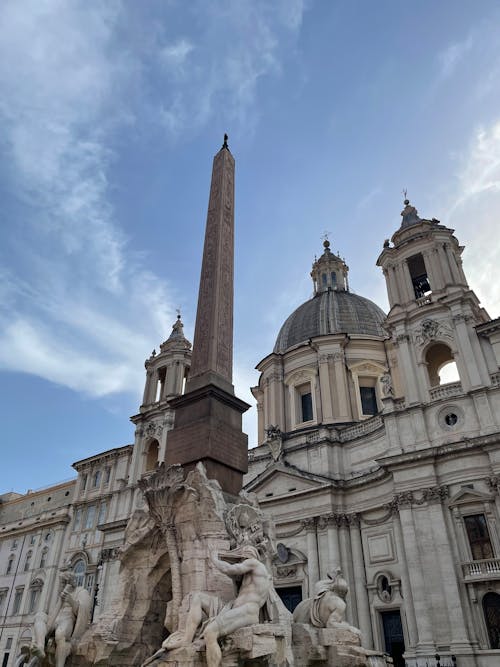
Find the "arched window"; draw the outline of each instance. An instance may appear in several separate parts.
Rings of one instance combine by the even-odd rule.
[[[31,550],[27,552],[24,564],[24,572],[29,571],[31,563],[32,556],[33,552]]]
[[[337,276],[335,271],[332,271],[331,274],[331,280],[332,286],[334,286],[335,287],[337,283]]]
[[[436,343],[429,348],[426,353],[425,358],[429,378],[430,386],[433,387],[452,382],[457,382],[460,380],[456,364],[451,349],[446,345],[442,343]]]
[[[47,546],[42,550],[40,558],[40,563],[39,567],[42,568],[44,568],[45,567],[47,563],[48,551],[49,551]]]
[[[156,468],[158,464],[159,452],[159,442],[155,439],[149,443],[147,450],[146,458],[144,466],[144,472],[152,471]]]
[[[489,591],[483,598],[483,610],[489,638],[491,649],[500,649],[500,595]]]
[[[73,572],[75,576],[75,586],[82,586],[84,585],[86,569],[86,563],[82,558],[76,561],[73,567]]]

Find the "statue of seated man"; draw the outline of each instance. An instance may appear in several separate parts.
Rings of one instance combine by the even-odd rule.
[[[183,630],[173,633],[162,643],[162,649],[142,665],[149,665],[165,651],[185,646],[196,644],[196,637],[203,639],[198,644],[199,648],[205,642],[207,667],[219,667],[221,663],[221,649],[218,642],[219,639],[241,628],[259,623],[259,612],[266,602],[273,585],[272,578],[264,564],[260,561],[257,549],[249,545],[245,545],[230,552],[230,560],[237,558],[240,562],[234,563],[219,559],[216,553],[210,553],[210,560],[216,568],[233,579],[242,579],[235,600],[225,603],[211,594],[198,592],[190,594],[190,605]]]
[[[91,609],[91,599],[87,590],[80,586],[76,586],[75,577],[71,572],[63,570],[60,575],[62,590],[55,608],[49,618],[45,612],[38,612],[35,616],[33,632],[34,640],[30,650],[31,654],[42,660],[46,657],[46,650],[47,640],[53,636],[55,640],[55,667],[64,667],[66,661],[72,650],[72,641],[80,638],[89,625]]]

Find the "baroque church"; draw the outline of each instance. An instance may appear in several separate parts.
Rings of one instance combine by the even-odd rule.
[[[422,219],[407,199],[400,224],[375,260],[385,276],[390,308],[388,315],[370,300],[349,291],[347,263],[331,251],[328,240],[311,270],[313,296],[285,319],[272,350],[258,363],[259,383],[252,390],[258,412],[258,441],[239,470],[247,468],[243,481],[245,491],[256,496],[265,515],[274,519],[276,549],[272,564],[274,587],[289,610],[313,593],[315,584],[339,567],[348,584],[347,621],[361,630],[363,646],[390,654],[396,667],[495,667],[500,661],[500,319],[491,320],[468,284],[461,262],[462,247],[451,229],[436,219]],[[131,420],[135,426],[135,444],[103,451],[73,464],[77,476],[72,481],[25,494],[8,493],[0,496],[0,665],[15,666],[20,647],[32,640],[34,613],[52,608],[58,595],[58,572],[68,567],[92,599],[92,625],[113,613],[110,604],[132,513],[147,506],[140,483],[165,463],[175,463],[181,440],[173,438],[176,413],[187,409],[182,403],[192,364],[192,344],[185,338],[180,315],[166,341],[145,362],[146,376],[142,404]]]

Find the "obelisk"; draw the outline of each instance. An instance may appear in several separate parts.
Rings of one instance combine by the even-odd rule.
[[[166,465],[179,463],[189,470],[200,461],[204,464],[209,478],[217,479],[226,493],[237,494],[241,490],[243,474],[247,471],[248,445],[247,437],[242,431],[242,414],[249,408],[248,404],[235,397],[232,382],[233,342],[234,244],[234,159],[229,149],[225,134],[223,146],[214,157],[203,254],[191,367],[186,386],[186,394],[170,402],[175,411],[174,429],[168,435],[166,451]]]

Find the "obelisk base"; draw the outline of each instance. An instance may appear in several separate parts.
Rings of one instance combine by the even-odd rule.
[[[204,464],[209,478],[218,480],[224,492],[236,495],[241,491],[243,476],[248,470],[248,437],[242,431],[242,414],[251,406],[213,384],[209,384],[186,393],[170,402],[175,411],[175,420],[174,429],[168,433],[165,465],[180,464],[189,472],[200,460]]]

